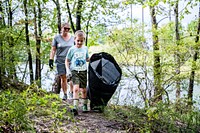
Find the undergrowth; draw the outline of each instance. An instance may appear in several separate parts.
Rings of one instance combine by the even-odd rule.
[[[30,87],[22,92],[13,89],[11,90],[7,90],[0,92],[0,132],[4,132],[33,131],[37,131],[37,126],[36,126],[39,122],[48,121],[50,126],[51,127],[47,127],[49,131],[50,130],[58,129],[59,125],[63,124],[62,121],[67,120],[72,120],[71,114],[67,115],[63,115],[67,113],[66,108],[67,107],[62,107],[62,100],[55,94],[49,93],[44,90],[33,87]]]
[[[21,92],[13,89],[0,92],[0,132],[40,132],[41,127],[39,126],[45,127],[42,132],[46,131],[51,132],[55,131],[62,132],[62,127],[66,127],[67,122],[75,121],[74,120],[70,113],[66,110],[66,105],[63,105],[62,101],[58,95],[46,92],[45,90],[39,89],[35,87],[29,87],[29,88]],[[189,108],[183,104],[166,104],[161,102],[149,108],[140,108],[132,106],[126,106],[108,105],[104,110],[105,115],[108,119],[117,121],[122,124],[122,129],[128,132],[141,133],[183,133],[195,133],[200,132],[200,111],[195,108]]]
[[[107,118],[123,122],[124,123],[124,127],[128,132],[132,132],[137,133],[135,132],[144,133],[155,133],[153,132],[160,133],[195,133],[200,132],[200,112],[199,110],[194,108],[192,109],[187,109],[187,107],[183,105],[178,105],[179,107],[178,109],[176,104],[165,104],[161,102],[156,105],[155,106],[144,109],[145,108],[139,108],[131,106],[122,106],[110,105],[105,109],[104,113]]]

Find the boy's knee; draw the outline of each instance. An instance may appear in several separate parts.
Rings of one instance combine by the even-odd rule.
[[[76,93],[78,93],[79,89],[78,87],[74,87],[73,91]]]
[[[84,93],[86,93],[86,88],[82,88],[81,91]]]

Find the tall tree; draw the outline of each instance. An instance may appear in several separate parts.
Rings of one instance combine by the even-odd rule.
[[[57,23],[58,33],[62,32],[61,31],[61,10],[59,0],[53,0],[54,4],[55,3],[57,11]]]
[[[24,6],[25,20],[25,29],[26,41],[27,49],[28,57],[29,67],[29,71],[30,83],[32,84],[34,80],[33,71],[32,56],[30,47],[29,32],[29,27],[28,16],[27,1],[28,0],[24,0],[23,2]]]
[[[3,43],[1,39],[0,40],[0,88],[2,88],[2,80],[3,76],[2,78],[3,72],[3,66],[2,68],[3,64]],[[4,22],[3,11],[2,3],[2,0],[0,2],[0,28],[1,30],[4,26],[3,27],[4,23],[3,25]]]
[[[40,60],[41,55],[40,51],[41,43],[42,32],[41,27],[41,21],[42,15],[41,4],[39,0],[37,3],[37,7],[36,7],[34,7],[34,30],[36,45],[36,66],[35,79],[37,82],[37,84],[40,88],[41,86],[41,58]],[[38,11],[37,13],[36,8],[38,9]]]
[[[179,0],[176,0],[174,11],[175,17],[175,29],[176,41],[177,49],[175,54],[176,58],[176,76],[179,76],[180,74],[180,68],[181,64],[180,53],[179,46],[180,48],[180,40],[179,25],[179,7],[178,9],[179,4]],[[176,78],[176,96],[177,100],[180,99],[180,94],[181,90],[180,85],[181,82],[179,78]]]
[[[69,0],[66,0],[67,11],[68,13],[69,19],[71,26],[73,32],[75,33],[76,29],[75,30],[74,24],[72,18],[72,13],[70,9],[69,2]]]
[[[83,3],[83,0],[78,0],[77,8],[76,13],[76,30],[81,30],[81,18],[82,16],[81,15]]]
[[[8,41],[10,49],[9,48],[10,57],[7,59],[10,60],[10,67],[7,71],[9,72],[9,75],[8,76],[13,79],[16,79],[17,77],[15,65],[15,61],[14,50],[14,41],[15,41],[11,33],[8,37]],[[13,24],[12,25],[13,18],[13,14],[15,9],[12,9],[12,0],[8,0],[7,2],[7,6],[8,22],[8,28],[12,29],[9,31],[12,32]]]
[[[72,29],[74,33],[78,30],[81,30],[81,21],[82,17],[83,5],[83,3],[84,5],[83,0],[78,0],[77,4],[76,4],[76,0],[74,4],[74,5],[77,5],[76,8],[75,7],[76,11],[75,9],[76,15],[76,29],[74,26],[72,15],[73,10],[72,12],[69,5],[69,1],[67,0],[66,1],[67,10],[69,18],[69,19],[71,26]]]
[[[55,0],[57,1],[53,0],[54,4],[55,3],[57,10],[57,23],[58,33],[62,32],[61,31],[61,10],[59,0]],[[59,75],[55,75],[54,83],[53,83],[52,87],[52,91],[56,93],[60,93],[61,87],[61,79]]]
[[[199,4],[199,15],[198,19],[197,34],[195,40],[195,49],[194,47],[195,52],[193,56],[192,69],[190,75],[189,83],[188,96],[188,105],[192,105],[193,101],[192,103],[193,95],[194,83],[195,73],[197,65],[196,64],[198,57],[199,53],[199,49],[200,47],[198,41],[199,43],[200,29],[200,2]]]
[[[156,13],[155,6],[153,3],[151,3],[150,8],[151,19],[152,25],[152,32],[153,46],[154,66],[153,64],[154,84],[154,102],[157,102],[162,100],[162,96],[161,79],[161,67],[160,60],[159,41],[157,32],[156,32],[158,28],[156,17]]]
[[[91,11],[90,9],[88,20],[87,18],[86,27],[86,43],[85,41],[86,47],[88,43],[88,39],[89,27],[90,23],[93,13],[93,12],[97,7],[97,3],[96,5],[94,0],[92,3]]]

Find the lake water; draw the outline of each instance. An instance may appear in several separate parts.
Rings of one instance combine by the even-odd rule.
[[[144,107],[144,103],[139,92],[138,87],[138,83],[135,78],[122,77],[122,78],[115,92],[109,102],[109,104],[124,105],[132,105],[140,107]],[[48,65],[44,65],[42,71],[42,88],[48,91],[51,91],[52,84],[54,80],[55,76],[55,70],[50,71],[49,67]],[[195,106],[197,106],[200,110],[200,86],[195,85],[194,88],[193,99],[196,101]],[[175,90],[174,90],[169,93],[169,99],[173,101],[174,99],[175,101]],[[29,78],[27,74],[26,74],[23,82],[29,83]],[[185,89],[185,91],[183,90],[181,94],[181,98],[182,97],[185,95],[187,95],[187,91]],[[25,67],[25,65],[21,65],[20,67],[21,71],[23,71]],[[22,77],[22,74],[18,74],[18,76],[21,80]],[[64,96],[63,95],[63,92],[61,90],[60,97]],[[170,88],[167,89],[170,90]],[[139,71],[141,70],[136,70]],[[35,69],[35,66],[34,67]]]
[[[113,95],[111,101],[110,99],[110,103],[114,104],[123,105],[134,105],[140,107],[144,107],[144,103],[140,94],[137,88],[137,84],[139,84],[133,79],[126,78],[122,79],[114,94]],[[200,87],[196,85],[194,87],[193,96],[193,100],[196,101],[195,106],[200,109]],[[176,90],[172,90],[174,91],[167,92],[169,93],[169,97],[170,101],[175,101],[176,97],[175,96]],[[181,95],[182,99],[184,97],[187,97],[187,92],[186,90],[182,90]],[[123,84],[126,83],[126,85]]]

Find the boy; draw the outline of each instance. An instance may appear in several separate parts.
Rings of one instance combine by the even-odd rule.
[[[87,94],[86,90],[87,80],[87,66],[86,62],[90,61],[89,60],[88,48],[87,47],[83,45],[85,41],[85,33],[81,30],[77,30],[74,37],[75,41],[75,45],[70,48],[67,54],[66,59],[66,67],[67,71],[69,71],[71,70],[73,86],[73,104],[74,106],[72,110],[71,110],[74,115],[78,115],[78,109],[79,95],[79,91],[81,91],[82,105],[82,110],[83,112],[87,112],[88,111],[87,106]],[[69,67],[69,63],[71,63],[70,65],[70,69]]]

